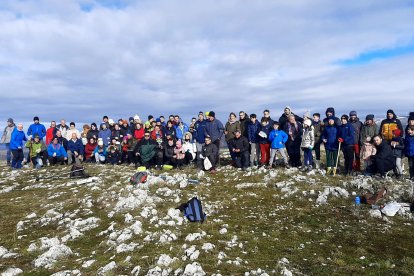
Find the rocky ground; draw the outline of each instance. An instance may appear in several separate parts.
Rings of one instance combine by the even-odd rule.
[[[86,165],[87,171],[92,177],[85,179],[70,179],[67,175],[69,167],[56,167],[37,170],[27,169],[12,171],[3,164],[0,168],[0,275],[230,275],[306,275],[335,274],[414,274],[414,242],[413,219],[409,203],[412,197],[412,181],[404,180],[335,176],[325,176],[323,170],[304,174],[296,170],[253,168],[245,172],[223,165],[214,175],[197,172],[194,168],[167,172],[152,171],[146,184],[134,186],[128,182],[135,169],[127,166]],[[192,198],[196,196],[202,201],[207,220],[202,224],[188,222],[176,207]],[[388,207],[382,210],[375,210],[369,205],[354,206],[354,197],[369,191],[374,192],[383,186],[388,189],[387,198],[380,203]],[[190,178],[199,180],[198,184],[191,183]]]

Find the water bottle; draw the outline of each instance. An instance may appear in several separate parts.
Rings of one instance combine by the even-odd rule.
[[[191,184],[199,184],[199,180],[193,179],[188,179],[188,183]]]
[[[360,204],[361,203],[360,198],[361,197],[357,196],[355,198],[355,204],[358,208]]]

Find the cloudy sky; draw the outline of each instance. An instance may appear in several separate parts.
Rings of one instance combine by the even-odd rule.
[[[69,121],[86,122],[99,121],[104,113],[115,119],[139,113],[143,118],[149,114],[157,115],[180,114],[187,120],[201,110],[215,110],[224,122],[229,111],[245,110],[249,113],[260,113],[268,107],[274,117],[279,117],[285,105],[290,105],[299,116],[306,110],[324,112],[327,106],[333,106],[341,113],[357,110],[363,118],[368,112],[383,114],[390,107],[403,116],[414,109],[414,2],[394,0],[339,1],[307,0],[284,1],[274,0],[177,1],[173,0],[0,0],[0,120],[4,122],[9,116],[18,121],[30,121],[36,114],[44,121],[65,118]]]

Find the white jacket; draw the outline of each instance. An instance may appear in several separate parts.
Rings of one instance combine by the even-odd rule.
[[[187,151],[191,153],[193,157],[193,159],[195,159],[197,150],[196,148],[196,144],[194,143],[184,141],[182,145],[182,147],[186,153]]]

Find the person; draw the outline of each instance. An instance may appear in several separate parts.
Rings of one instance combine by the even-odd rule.
[[[67,154],[62,144],[59,143],[59,140],[57,136],[55,136],[52,141],[52,143],[48,145],[47,150],[49,163],[52,167],[53,166],[59,163],[59,164],[63,165],[65,160],[67,160]],[[60,135],[60,131],[58,131],[59,133]]]
[[[217,149],[216,153],[218,155],[214,158],[215,164],[212,164],[214,168],[216,167],[219,162],[219,153],[221,141],[222,137],[224,133],[224,127],[221,121],[217,119],[214,111],[210,111],[208,117],[209,115],[209,120],[206,124],[205,131],[205,135],[206,137],[210,137],[211,142],[215,145]]]
[[[408,129],[412,126],[414,126],[414,112],[410,112],[409,115],[408,119],[407,120],[407,125],[405,131],[405,135],[408,135]]]
[[[80,140],[75,132],[72,132],[72,136],[70,140],[68,142],[68,148],[67,152],[68,162],[69,166],[73,161],[76,165],[80,166],[83,159],[84,151],[84,147],[82,141]]]
[[[170,137],[166,138],[166,141],[164,149],[164,164],[166,165],[170,165],[174,164],[173,160],[174,156],[175,143],[173,139],[169,136]]]
[[[187,132],[184,136],[184,140],[182,146],[185,152],[185,162],[183,162],[187,165],[190,164],[191,161],[195,160],[197,149],[195,143],[191,142],[193,141],[192,136],[190,132]]]
[[[25,147],[29,149],[30,159],[32,163],[34,168],[39,169],[45,165],[47,160],[47,151],[45,143],[41,140],[40,139],[39,135],[36,134],[32,140],[31,138],[26,142]]]
[[[349,114],[349,122],[353,128],[354,132],[354,143],[353,147],[354,159],[353,166],[352,166],[354,171],[359,172],[361,171],[360,166],[361,168],[360,157],[360,151],[361,147],[360,140],[361,132],[363,124],[359,119],[356,111],[351,111]]]
[[[103,142],[105,146],[108,146],[110,144],[111,140],[111,130],[109,130],[106,123],[104,121],[100,126],[100,130],[98,135],[98,139],[100,138]]]
[[[285,127],[288,121],[288,117],[291,115],[293,115],[295,117],[295,121],[299,123],[303,123],[303,118],[297,115],[292,112],[290,107],[288,106],[287,105],[284,109],[284,113],[280,116],[279,121],[280,127],[281,129],[285,129]]]
[[[374,174],[379,173],[382,178],[385,178],[387,172],[394,169],[395,162],[392,150],[388,142],[379,135],[378,135],[373,138],[374,144],[376,148],[376,154],[371,157],[373,164],[367,168],[365,175],[370,175]]]
[[[77,138],[79,139],[81,138],[81,134],[79,130],[76,129],[76,124],[74,122],[70,122],[70,126],[69,130],[66,131],[66,137],[65,137],[68,141],[72,139],[72,134],[75,133]]]
[[[267,118],[268,123],[270,126],[271,127],[272,127],[274,120],[270,117],[270,113],[269,109],[265,109],[263,112],[263,116],[260,121],[262,121],[263,118]]]
[[[354,134],[354,130],[352,126],[349,122],[349,117],[345,114],[341,116],[341,124],[338,128],[338,141],[343,144],[341,146],[345,161],[344,164],[344,175],[348,175],[352,174],[353,170],[354,150],[354,143],[355,145],[354,139],[355,135]]]
[[[176,137],[176,129],[172,121],[170,119],[167,123],[167,125],[165,129],[165,136],[169,135],[175,139]]]
[[[38,116],[35,116],[33,119],[34,123],[30,125],[26,135],[34,137],[37,134],[39,136],[40,140],[44,140],[43,139],[46,135],[46,129],[44,125],[42,124],[40,124],[40,120]]]
[[[301,156],[300,147],[302,139],[302,125],[296,121],[296,117],[292,114],[291,113],[288,117],[288,121],[285,125],[284,131],[288,134],[288,139],[286,143],[286,148],[288,153],[290,165],[292,167],[299,167],[302,165],[301,160]]]
[[[16,127],[12,118],[9,118],[7,121],[7,125],[4,130],[2,136],[1,140],[1,144],[4,144],[6,147],[6,157],[7,165],[9,166],[11,165],[12,157],[10,146],[11,136],[13,132]]]
[[[24,158],[23,153],[23,143],[27,141],[27,139],[23,131],[23,125],[18,123],[17,128],[16,127],[13,131],[11,135],[10,145],[10,149],[12,153],[12,164],[11,162],[12,169],[18,169],[22,168],[22,162]]]
[[[271,144],[270,158],[269,163],[269,169],[272,168],[274,161],[276,161],[277,155],[275,154],[279,153],[282,157],[284,164],[286,168],[289,168],[288,160],[286,155],[285,148],[285,144],[288,139],[288,135],[282,130],[279,129],[280,126],[278,121],[274,121],[273,125],[273,129],[269,134],[269,138],[268,138]]]
[[[320,113],[315,113],[311,116],[313,116],[313,121],[312,123],[314,131],[314,137],[315,139],[313,148],[315,152],[315,159],[314,163],[316,169],[320,169],[320,162],[321,158],[320,151],[320,146],[322,142],[322,135],[324,127],[324,123],[320,120]]]
[[[364,162],[364,172],[372,163],[371,156],[376,154],[376,149],[374,145],[372,143],[372,138],[368,136],[367,136],[365,141],[362,145],[361,150],[361,157]]]
[[[373,137],[378,134],[379,129],[376,123],[375,122],[374,116],[375,115],[371,114],[366,115],[366,116],[364,124],[362,126],[360,134],[360,143],[363,144],[367,139],[368,136],[371,139],[371,143]]]
[[[387,112],[387,118],[383,120],[382,121],[380,126],[379,133],[383,139],[389,143],[390,143],[393,137],[392,133],[394,129],[399,129],[403,134],[403,128],[401,122],[397,117],[393,110],[389,109]]]
[[[271,126],[269,122],[269,118],[263,117],[261,120],[261,124],[259,133],[258,134],[259,138],[258,140],[260,148],[260,160],[259,164],[260,166],[264,166],[268,165],[270,158],[270,143],[268,139],[271,130]]]
[[[205,142],[203,146],[202,151],[200,155],[200,158],[197,159],[197,166],[199,170],[209,170],[211,174],[212,172],[213,174],[216,172],[215,165],[217,163],[215,159],[218,155],[218,150],[217,146],[213,143],[212,144],[212,139],[208,136],[205,137]],[[203,161],[207,158],[211,164],[211,168],[207,169],[205,166],[205,162]]]
[[[107,148],[105,144],[102,139],[98,138],[97,146],[96,147],[93,153],[95,157],[95,160],[96,164],[103,164],[106,162],[107,150],[106,150]],[[106,128],[106,124],[104,123],[103,124]]]
[[[234,133],[234,138],[229,141],[229,145],[230,151],[234,153],[235,159],[235,165],[237,168],[241,168],[244,172],[249,166],[249,143],[248,139],[244,136],[243,137],[240,129],[236,129]]]
[[[260,152],[259,137],[258,135],[260,131],[261,125],[258,121],[257,118],[256,114],[251,114],[250,119],[248,126],[247,134],[248,140],[250,144],[250,166],[257,166],[259,162]]]
[[[330,117],[333,117],[335,125],[337,126],[341,125],[341,120],[337,117],[335,115],[335,109],[332,107],[328,107],[325,113],[326,117],[323,121],[323,122],[326,126]]]
[[[300,146],[304,154],[304,160],[303,164],[302,171],[312,171],[313,161],[312,151],[314,146],[315,141],[314,134],[314,130],[312,125],[312,121],[310,119],[306,119],[303,123],[303,129],[301,145]]]
[[[83,126],[83,130],[81,134],[81,139],[84,146],[88,143],[88,134],[91,128],[88,124],[84,124]]]
[[[111,140],[115,139],[117,141],[121,141],[121,130],[119,124],[114,124],[113,128],[111,132]]]
[[[204,144],[205,138],[205,134],[206,120],[204,119],[204,115],[202,111],[200,111],[198,115],[198,119],[195,124],[195,131],[193,135],[193,137],[195,141],[197,152],[197,157],[201,153],[202,147]]]
[[[152,165],[157,152],[157,148],[158,144],[153,140],[151,139],[150,134],[149,132],[145,132],[144,137],[141,141],[136,144],[134,151],[135,155],[139,161],[141,165],[146,167],[147,169]],[[138,166],[138,162],[137,161],[136,166]]]
[[[56,132],[56,136],[58,140],[58,143],[62,145],[64,148],[66,152],[68,148],[68,146],[67,148],[68,144],[68,140],[64,137],[62,135],[60,130],[57,130]]]
[[[54,136],[56,136],[57,129],[55,121],[51,121],[50,127],[47,129],[46,134],[46,145],[49,145],[52,141]]]
[[[100,124],[105,124],[107,129],[111,128],[110,127],[109,121],[109,117],[106,115],[104,115],[102,119],[102,123]]]
[[[155,141],[159,140],[162,141],[164,137],[164,135],[160,127],[161,126],[156,125],[154,128],[154,129],[151,133],[151,139],[153,139]]]
[[[182,121],[180,119],[177,123],[176,128],[176,136],[177,140],[183,140],[184,136],[185,133],[189,131],[189,126]]]
[[[124,141],[123,140],[126,136],[129,131],[129,127],[128,122],[127,120],[122,120],[122,122],[120,124],[120,142]]]
[[[183,165],[185,160],[185,150],[182,146],[182,144],[181,140],[177,140],[176,144],[175,145],[174,152],[172,160],[172,164],[173,163],[175,167],[180,169]]]
[[[69,126],[67,125],[65,120],[63,118],[60,122],[60,124],[55,128],[60,131],[62,136],[65,137],[67,137],[67,131],[69,130]]]
[[[120,151],[118,147],[119,146],[114,145],[110,145],[107,149],[107,162],[112,165],[116,165],[121,163],[121,156]],[[120,142],[115,142],[118,143]]]
[[[94,138],[90,138],[88,142],[85,146],[84,152],[84,156],[85,162],[93,162],[94,160],[94,155],[93,153],[97,145],[96,141]]]
[[[142,125],[141,123],[137,123],[136,122],[134,132],[133,131],[134,135],[133,135],[135,139],[136,139],[138,143],[139,142],[144,138],[145,130]]]
[[[91,123],[91,127],[87,134],[87,138],[89,141],[92,137],[96,142],[97,140],[99,135],[99,131],[97,127],[96,123],[92,122],[94,123]]]
[[[134,152],[135,147],[138,142],[138,140],[134,138],[132,134],[128,132],[127,135],[122,142],[121,147],[122,145],[122,158],[123,162],[127,161],[127,163],[131,165],[135,165],[136,161],[136,158]]]
[[[393,139],[392,139],[390,144],[392,149],[395,160],[394,175],[395,175],[397,179],[401,178],[403,174],[402,161],[402,160],[404,153],[404,140],[401,134],[403,133],[398,129],[394,129],[396,130],[393,130]]]
[[[247,113],[243,111],[240,111],[239,114],[239,120],[241,133],[244,137],[248,138],[248,126],[250,122],[250,119]]]
[[[224,132],[225,136],[225,140],[227,144],[232,161],[232,165],[235,166],[235,162],[236,156],[235,152],[233,152],[230,145],[230,141],[234,138],[234,134],[236,130],[240,130],[240,123],[241,122],[237,121],[236,113],[232,112],[229,114],[229,118],[227,123],[226,123]]]
[[[334,121],[336,121],[335,117],[331,116],[330,115],[327,122],[322,133],[322,140],[324,144],[326,155],[326,174],[329,175],[334,172],[334,167],[337,167],[338,145],[339,147],[338,138],[338,128]]]
[[[406,135],[404,143],[405,143],[405,155],[408,159],[409,171],[409,176],[412,181],[414,181],[414,126],[409,126],[407,130],[407,135]]]

